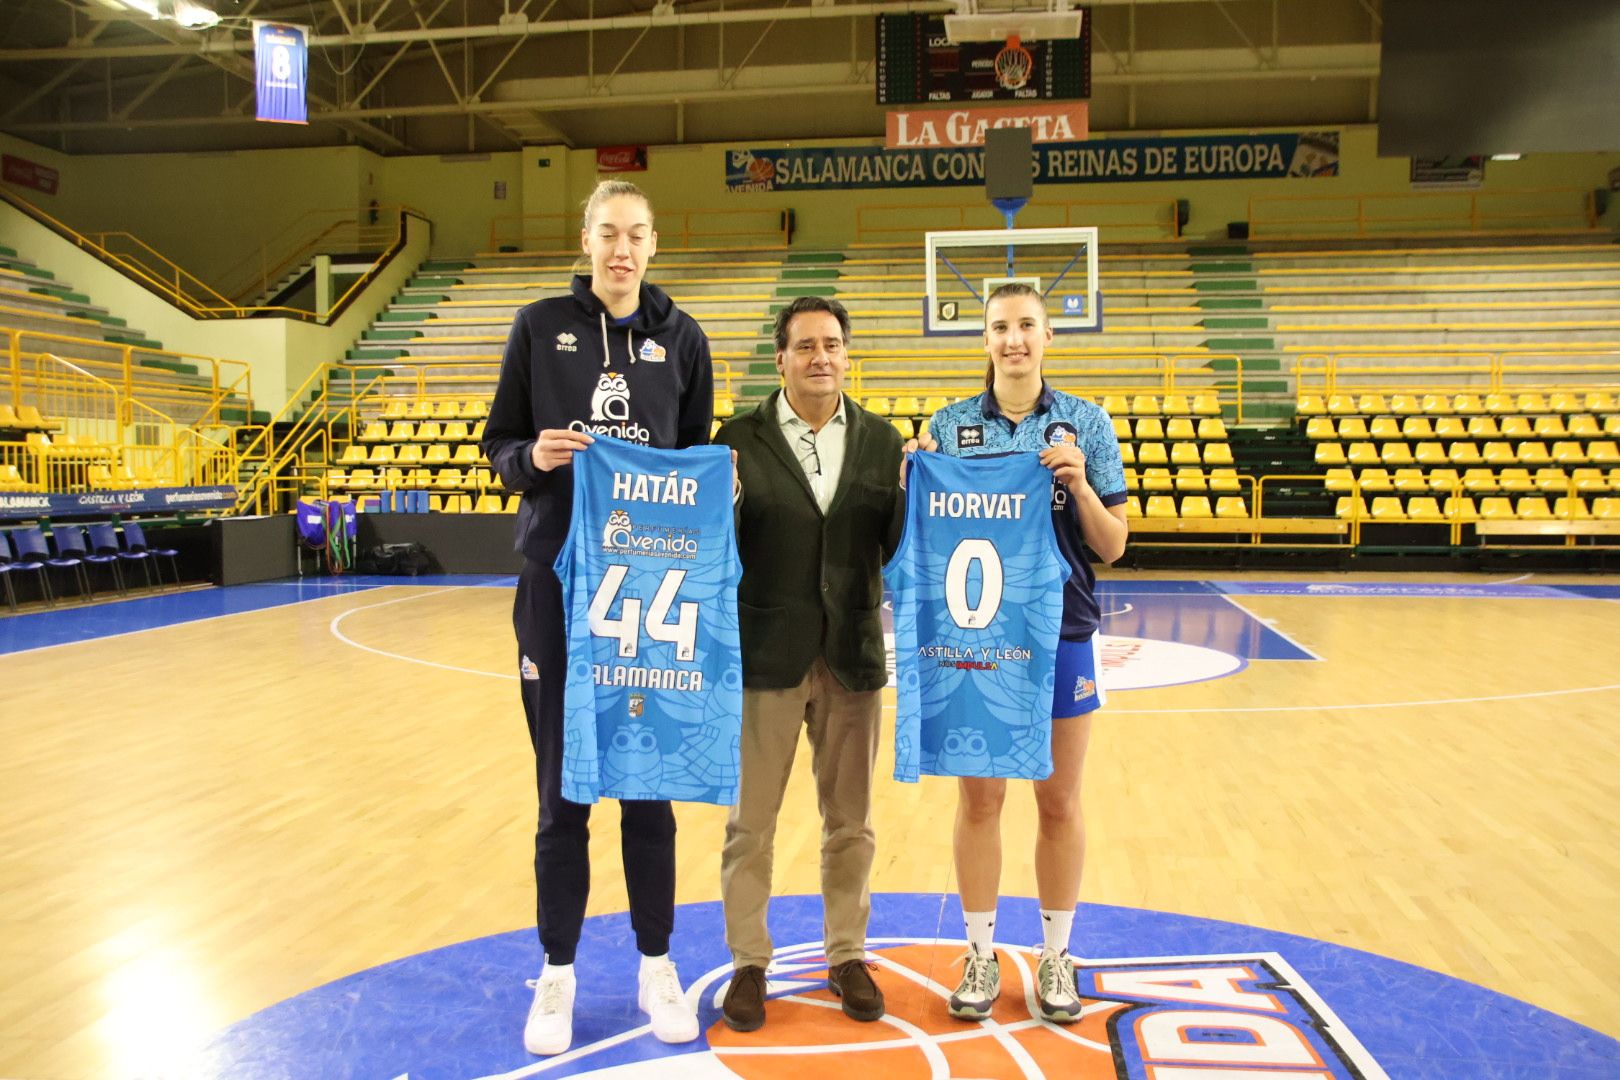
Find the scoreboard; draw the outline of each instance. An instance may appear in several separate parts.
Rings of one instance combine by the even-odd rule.
[[[1091,86],[1091,19],[1086,11],[1080,35],[1074,39],[1022,41],[1033,62],[1026,84],[1015,89],[1003,85],[997,78],[993,62],[1006,43],[998,41],[949,44],[942,16],[921,14],[882,15],[877,18],[876,100],[878,105],[904,105],[951,102],[1089,99]]]

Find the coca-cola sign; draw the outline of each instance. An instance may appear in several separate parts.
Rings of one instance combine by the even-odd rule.
[[[633,172],[646,171],[648,167],[647,147],[642,145],[629,145],[625,146],[605,147],[597,149],[597,167],[599,172]]]

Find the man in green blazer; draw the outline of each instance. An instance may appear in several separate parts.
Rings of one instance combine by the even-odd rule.
[[[775,829],[801,730],[808,736],[822,817],[821,870],[829,985],[849,1017],[869,1021],[883,1016],[884,1000],[865,963],[865,935],[870,909],[869,876],[875,848],[869,803],[881,721],[880,693],[888,678],[881,618],[883,564],[898,545],[905,507],[899,481],[902,441],[893,427],[842,393],[850,329],[847,311],[834,300],[801,296],[779,312],[775,326],[776,363],[784,385],[754,410],[725,423],[715,440],[735,450],[740,491],[737,534],[743,570],[738,597],[744,679],[740,796],[728,819],[721,874],[727,940],[735,970],[723,1004],[723,1018],[735,1031],[755,1030],[765,1022],[765,970],[774,952],[766,924]]]

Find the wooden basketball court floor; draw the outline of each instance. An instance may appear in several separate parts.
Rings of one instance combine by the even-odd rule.
[[[39,1079],[163,1074],[191,1045],[248,1014],[341,976],[408,955],[530,924],[533,776],[515,688],[510,578],[358,589],[322,582],[260,586],[272,606],[123,633],[125,602],[71,615],[54,637],[42,616],[0,620],[0,788],[6,809],[0,824],[0,1076]],[[1620,944],[1620,594],[1614,578],[1229,575],[1222,582],[1296,582],[1292,592],[1251,591],[1222,600],[1318,659],[1253,661],[1225,678],[1114,693],[1094,730],[1084,794],[1090,841],[1083,900],[1241,922],[1359,948],[1457,976],[1619,1036]],[[879,780],[874,892],[951,892],[952,783],[932,778],[914,786]],[[802,754],[777,838],[777,892],[813,893],[819,888],[813,791]],[[678,901],[716,900],[723,808],[680,806]],[[592,914],[624,910],[614,808],[601,805],[593,838]],[[1004,893],[1035,895],[1027,854],[1034,816],[1028,792],[1013,791],[1005,824]],[[1107,574],[1147,596],[1169,575]],[[1437,585],[1392,595],[1341,588],[1356,583]],[[1153,600],[1173,634],[1180,600]],[[1543,588],[1564,582],[1587,588],[1588,595]],[[109,629],[120,635],[46,644]]]

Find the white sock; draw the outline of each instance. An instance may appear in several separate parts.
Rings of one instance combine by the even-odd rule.
[[[972,949],[982,955],[989,955],[993,952],[994,931],[996,912],[992,909],[984,912],[972,912],[964,911],[964,918],[968,940]]]
[[[1075,913],[1074,909],[1062,910],[1041,909],[1044,943],[1045,948],[1061,953],[1067,952]]]
[[[653,965],[661,965],[670,961],[667,953],[656,956],[652,956],[643,954],[640,961],[640,973],[645,974]]]
[[[574,967],[572,963],[564,965],[547,962],[544,966],[541,977],[545,979],[560,979],[568,981],[573,981],[575,977],[574,972]]]

